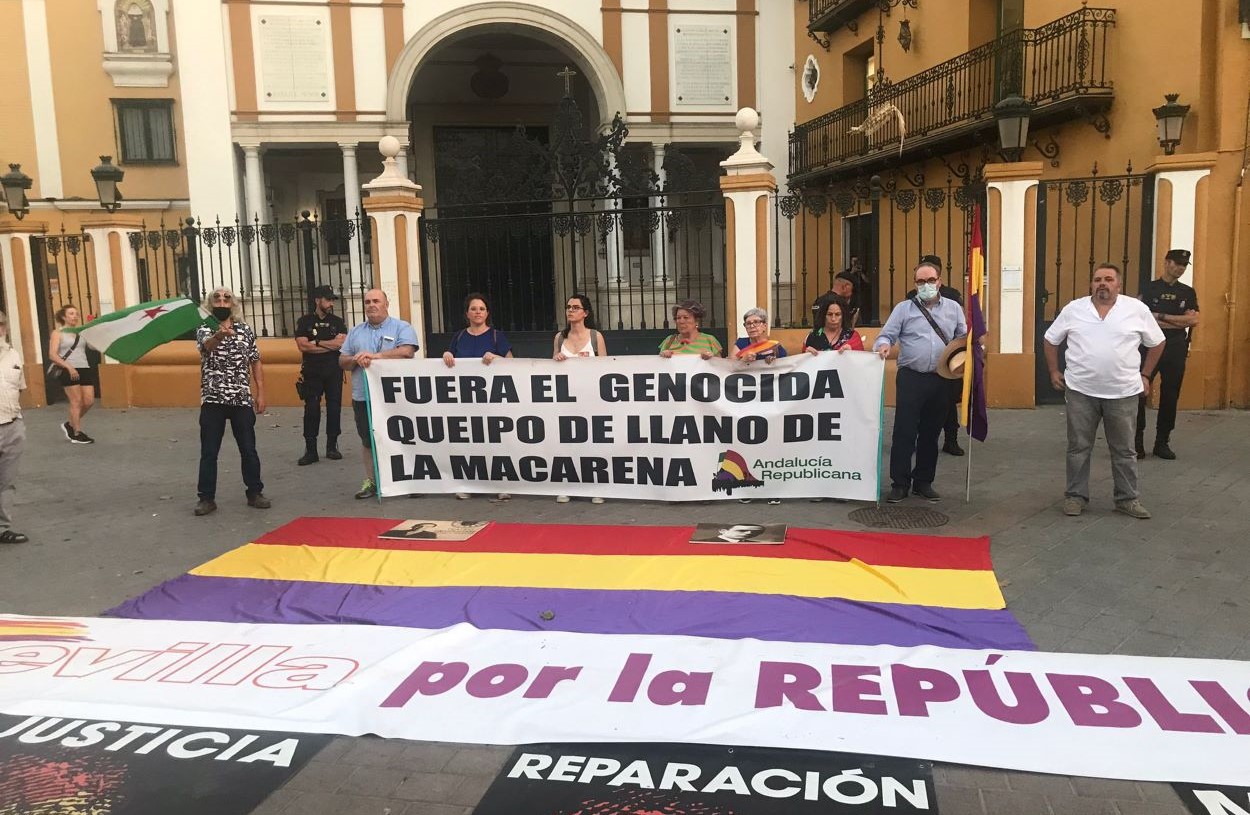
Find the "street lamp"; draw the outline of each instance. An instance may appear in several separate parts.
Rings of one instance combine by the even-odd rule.
[[[1178,94],[1165,94],[1166,104],[1152,110],[1157,121],[1158,131],[1158,140],[1166,155],[1173,155],[1181,140],[1185,120],[1191,106],[1177,104]]]
[[[29,205],[25,191],[32,187],[32,179],[20,171],[20,164],[9,164],[9,172],[0,177],[0,184],[3,188],[4,199],[9,212],[20,221],[29,210]]]
[[[100,155],[101,163],[90,171],[96,186],[98,199],[103,209],[111,213],[115,211],[120,207],[123,196],[117,184],[124,178],[124,171],[112,164],[110,156]]]
[[[1001,150],[1008,161],[1017,162],[1028,144],[1028,134],[1032,105],[1020,96],[1013,95],[1005,98],[995,105],[993,113],[998,125]]]

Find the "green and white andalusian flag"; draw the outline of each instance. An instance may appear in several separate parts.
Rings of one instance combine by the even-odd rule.
[[[216,323],[202,307],[186,297],[165,300],[145,303],[107,314],[79,327],[61,329],[66,332],[78,333],[88,345],[122,363],[133,363],[155,347],[184,335],[206,321]]]

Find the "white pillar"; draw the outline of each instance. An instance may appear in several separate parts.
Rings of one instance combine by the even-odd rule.
[[[355,143],[348,144],[340,143],[340,148],[342,152],[346,214],[348,220],[354,219],[363,215],[361,204],[361,186],[358,172],[357,153],[357,147]],[[362,267],[360,254],[350,246],[348,251],[353,287],[360,282]],[[357,241],[361,233],[357,231]]]
[[[408,157],[409,146],[405,144],[401,144],[400,149],[395,157],[397,166],[397,170],[400,176],[407,179],[411,179]]]
[[[1025,250],[1025,237],[1028,213],[1026,202],[1029,191],[1037,187],[1039,182],[1037,177],[1019,177],[1041,174],[1041,162],[1027,162],[1014,165],[998,165],[1004,168],[1018,167],[1023,171],[999,181],[990,180],[987,188],[1000,191],[1000,214],[996,223],[993,208],[989,207],[987,227],[987,249],[996,242],[999,264],[998,270],[986,269],[988,302],[982,304],[988,322],[992,308],[998,308],[999,328],[998,332],[999,354],[1024,354],[1024,328],[1026,316],[1025,289],[1025,271],[1031,264],[1026,263]]]
[[[777,187],[772,163],[754,148],[755,133],[760,121],[759,114],[751,108],[742,108],[737,113],[735,123],[740,132],[738,151],[720,164],[727,172],[719,181],[728,206],[726,261],[727,280],[726,303],[726,322],[729,342],[733,341],[741,330],[739,321],[744,312],[755,306],[765,308],[772,315],[773,308],[768,265],[769,256],[768,241],[772,233],[770,223],[774,209],[768,205],[768,195],[775,192]]]
[[[418,224],[424,206],[419,185],[400,175],[396,156],[401,149],[396,137],[387,136],[379,141],[379,149],[384,157],[382,174],[363,186],[369,198],[369,217],[373,220],[372,238],[376,249],[377,267],[373,272],[379,286],[393,305],[391,314],[402,315],[405,311],[418,339],[423,356],[427,354],[423,307],[424,294],[421,282],[421,249]],[[403,229],[397,230],[396,223],[401,216],[403,220]],[[399,235],[403,236],[403,251],[399,251]],[[407,280],[407,287],[402,286],[401,273]]]
[[[666,281],[669,286],[675,285],[674,270],[666,261],[667,243],[665,239],[665,220],[661,211],[660,225],[652,235],[651,255],[653,263],[653,276],[658,286]],[[656,143],[652,145],[653,153],[653,170],[656,175],[658,188],[662,190],[666,184],[666,173],[663,167],[666,151],[665,145]],[[662,207],[663,196],[657,196],[652,199],[651,206],[657,208]]]
[[[243,222],[251,225],[257,217],[262,224],[268,220],[265,201],[264,184],[263,180],[259,144],[241,144],[244,154],[244,169],[246,190],[245,195],[245,210]]]
[[[1156,228],[1154,232],[1150,272],[1153,276],[1156,266],[1161,264],[1163,254],[1171,249],[1186,249],[1192,252],[1191,262],[1179,280],[1192,287],[1194,271],[1202,261],[1200,247],[1196,245],[1197,205],[1197,187],[1201,180],[1210,175],[1210,166],[1197,168],[1158,171],[1156,176],[1155,215]],[[1168,246],[1159,246],[1159,235],[1165,225],[1159,222],[1159,196],[1157,190],[1158,181],[1169,181],[1172,193],[1170,221],[1167,225]]]

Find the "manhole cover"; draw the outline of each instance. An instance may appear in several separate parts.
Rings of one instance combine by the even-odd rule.
[[[949,519],[947,515],[934,509],[915,507],[893,506],[858,508],[849,514],[850,519],[860,524],[871,527],[902,529],[930,528],[945,525]]]

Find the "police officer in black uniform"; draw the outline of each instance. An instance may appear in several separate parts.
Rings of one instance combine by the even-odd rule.
[[[1165,348],[1154,371],[1143,371],[1152,381],[1155,373],[1161,376],[1160,399],[1153,452],[1156,457],[1173,461],[1177,456],[1169,446],[1170,435],[1175,425],[1177,405],[1184,375],[1189,346],[1189,331],[1199,324],[1199,309],[1196,291],[1190,286],[1178,281],[1190,264],[1191,251],[1173,248],[1166,253],[1161,275],[1144,286],[1140,298],[1149,308],[1163,332],[1166,340]],[[1143,393],[1139,403],[1135,443],[1137,458],[1145,458],[1144,431],[1147,394]]]
[[[339,350],[347,336],[347,327],[343,319],[333,313],[334,303],[338,298],[331,286],[322,285],[314,288],[310,293],[316,310],[302,316],[298,321],[295,334],[297,345],[302,354],[301,378],[302,384],[301,397],[305,402],[304,421],[305,454],[297,461],[300,466],[311,464],[319,460],[317,445],[321,417],[320,402],[324,393],[326,405],[326,457],[333,460],[341,459],[342,455],[337,448],[337,440],[340,434],[340,420],[343,384],[343,372],[339,365]]]
[[[965,452],[958,442],[959,422],[959,404],[962,399],[962,379],[950,381],[951,400],[944,423],[944,437],[943,452],[955,456],[964,456]],[[952,300],[963,307],[963,297],[959,290],[943,283],[939,288],[939,293],[942,298]],[[943,270],[942,260],[939,256],[928,254],[921,256],[919,263],[933,266],[941,275]],[[916,293],[914,289],[907,294],[908,299],[915,299]]]

